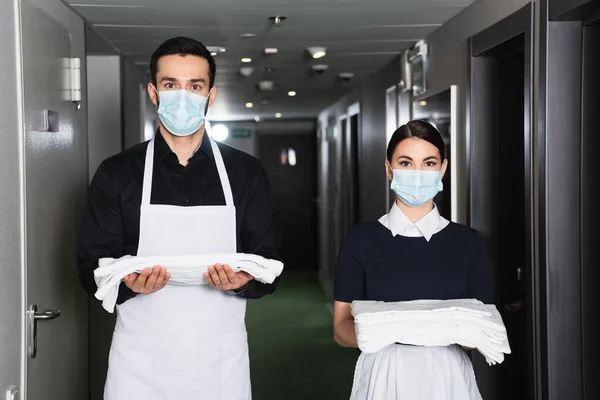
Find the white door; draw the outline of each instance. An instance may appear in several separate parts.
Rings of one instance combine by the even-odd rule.
[[[66,88],[64,62],[71,57],[71,41],[68,29],[26,3],[22,1],[22,41],[25,121],[24,158],[26,232],[26,306],[37,305],[40,318],[36,320],[37,329],[27,328],[26,365],[26,395],[28,400],[84,400],[88,398],[88,301],[78,282],[75,261],[75,241],[82,185],[86,184],[86,167],[81,165],[81,151],[85,133],[74,130],[75,104],[64,99]],[[29,351],[35,343],[37,351],[34,359]],[[49,119],[44,118],[44,110],[48,110]],[[35,332],[38,340],[32,340]],[[28,320],[33,313],[27,312]]]

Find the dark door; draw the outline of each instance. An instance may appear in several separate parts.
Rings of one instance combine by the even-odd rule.
[[[501,398],[528,399],[527,358],[527,316],[525,307],[527,288],[524,274],[527,267],[527,236],[525,207],[528,202],[525,194],[524,103],[524,51],[517,52],[498,58],[498,82],[499,92],[497,142],[497,184],[498,201],[495,205],[497,224],[497,234],[494,247],[496,264],[496,273],[495,296],[507,329],[512,350],[512,354],[498,368],[502,374]]]
[[[531,212],[533,194],[530,183],[531,169],[530,85],[531,81],[529,33],[510,32],[510,29],[529,29],[530,8],[507,25],[508,29],[485,32],[472,40],[473,49],[471,98],[470,205],[470,225],[487,235],[493,266],[493,300],[501,314],[507,329],[512,352],[502,364],[490,368],[478,359],[474,363],[483,398],[487,400],[506,399],[517,400],[534,398],[535,374],[534,312],[536,304],[533,288],[536,274],[533,267],[533,222]],[[494,41],[494,34],[510,39]],[[519,21],[526,27],[519,27]]]
[[[340,238],[345,238],[350,229],[357,223],[358,219],[358,118],[358,114],[341,120],[341,166],[340,175],[341,173],[340,220]]]
[[[312,134],[291,134],[269,135],[262,134],[259,138],[259,158],[269,178],[273,195],[275,199],[283,237],[282,254],[286,269],[302,269],[317,270],[317,224],[316,195],[317,190],[316,173],[316,137]]]
[[[600,365],[598,361],[600,354],[600,344],[598,340],[600,333],[600,322],[598,318],[598,311],[600,307],[600,292],[597,287],[600,280],[600,270],[598,266],[598,226],[600,226],[600,213],[598,205],[600,201],[600,191],[596,172],[598,168],[598,150],[600,146],[600,136],[597,131],[600,124],[600,57],[600,18],[593,25],[587,26],[583,29],[583,40],[582,113],[581,173],[581,244],[582,320],[583,398],[587,400],[600,399]]]

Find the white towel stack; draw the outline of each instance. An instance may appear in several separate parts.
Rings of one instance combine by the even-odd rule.
[[[374,353],[390,345],[397,343],[420,346],[446,346],[454,344],[477,349],[491,366],[504,361],[504,354],[511,354],[505,326],[499,313],[494,305],[487,305],[475,299],[460,299],[458,300],[422,300],[390,303],[371,301],[352,301],[352,309],[359,348],[366,353]]]
[[[118,294],[119,285],[124,277],[135,272],[139,273],[146,268],[152,268],[157,265],[166,268],[170,274],[169,285],[200,285],[207,284],[204,275],[209,266],[217,264],[230,265],[234,272],[245,271],[262,283],[271,283],[283,272],[283,263],[275,260],[270,260],[257,255],[247,254],[213,254],[209,255],[183,256],[167,256],[149,257],[125,256],[119,259],[105,258],[99,260],[99,267],[94,272],[95,281],[98,287],[95,297],[102,301],[103,307],[112,314],[114,310]]]

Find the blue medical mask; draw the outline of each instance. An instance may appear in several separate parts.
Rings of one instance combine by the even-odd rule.
[[[168,90],[158,92],[159,100],[158,115],[166,129],[174,135],[179,136],[188,136],[198,131],[205,121],[206,105],[209,98],[184,90]]]
[[[442,176],[441,171],[404,170],[395,170],[393,172],[393,179],[391,183],[391,188],[404,204],[413,207],[419,207],[424,205],[433,199],[439,192],[443,190]]]

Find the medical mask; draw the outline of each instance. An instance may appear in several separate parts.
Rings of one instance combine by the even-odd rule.
[[[207,97],[192,93],[186,90],[168,90],[158,92],[159,98],[158,116],[168,131],[177,136],[188,136],[198,131],[205,121],[206,106],[208,101]]]
[[[404,170],[393,170],[393,179],[391,183],[391,188],[396,194],[402,202],[411,207],[419,207],[424,205],[433,199],[437,193],[443,190],[442,175],[440,171]]]

